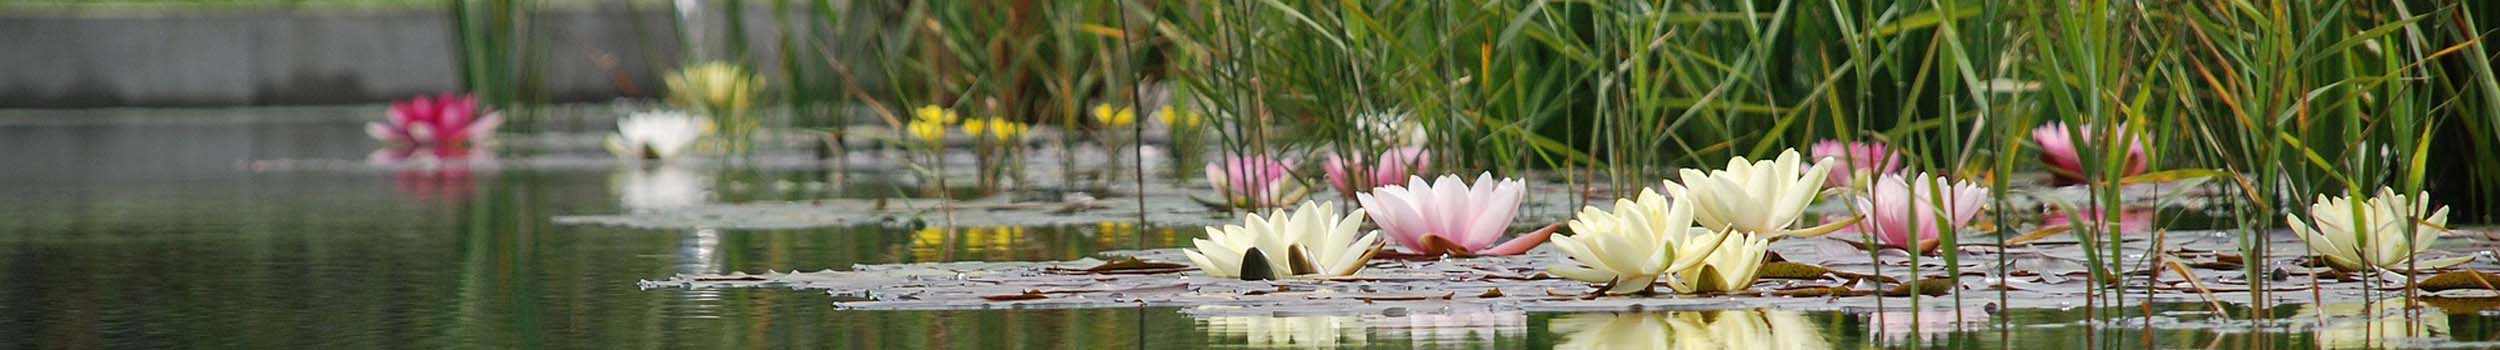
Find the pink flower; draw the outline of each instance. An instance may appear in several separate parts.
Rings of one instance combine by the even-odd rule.
[[[1967,225],[1979,211],[1988,195],[1988,189],[1966,181],[1952,182],[1944,178],[1921,173],[1907,180],[1900,175],[1885,175],[1873,183],[1870,196],[1858,198],[1855,209],[1866,217],[1859,230],[1873,232],[1882,245],[1923,252],[1935,249],[1941,234],[1953,232]],[[1948,214],[1944,222],[1938,222],[1938,214]]]
[[[2140,208],[2130,208],[2120,211],[2120,223],[2115,227],[2103,226],[2104,230],[2114,229],[2120,232],[2131,233],[2149,232],[2153,227],[2154,211],[2150,209]],[[2042,227],[2069,226],[2072,220],[2068,217],[2068,213],[2061,211],[2055,211],[2044,215]],[[2100,222],[2104,220],[2104,214],[2100,211],[2095,209],[2073,213],[2081,216],[2082,221],[2089,222]]]
[[[1359,203],[1391,241],[1409,251],[1435,257],[1441,256],[1512,255],[1521,253],[1545,241],[1553,230],[1541,230],[1496,246],[1495,242],[1504,235],[1524,198],[1524,182],[1516,179],[1494,180],[1489,173],[1483,173],[1471,185],[1455,175],[1444,175],[1429,183],[1421,176],[1410,177],[1409,184],[1381,186],[1357,195]]]
[[[1213,188],[1231,204],[1242,207],[1277,207],[1298,201],[1302,195],[1291,181],[1291,170],[1289,164],[1262,155],[1258,156],[1228,156],[1221,160],[1207,165],[1205,171]]]
[[[1341,193],[1352,194],[1376,187],[1395,184],[1413,174],[1428,172],[1430,167],[1429,152],[1417,147],[1403,147],[1385,151],[1377,158],[1382,160],[1382,164],[1371,164],[1366,157],[1357,155],[1348,160],[1331,154],[1323,163],[1323,169],[1332,186]],[[1355,179],[1349,174],[1369,173],[1369,178]]]
[[[444,149],[465,147],[468,141],[489,138],[502,121],[498,112],[480,110],[473,95],[445,93],[436,97],[420,97],[392,103],[387,120],[369,123],[366,129],[369,135],[378,140],[395,145],[414,146],[428,146]]]
[[[2041,145],[2041,157],[2052,166],[2052,174],[2058,184],[2077,184],[2084,183],[2084,171],[2076,143],[2070,139],[2067,126],[2059,122],[2051,122],[2032,131],[2033,138]],[[2126,158],[2126,167],[2121,176],[2133,176],[2145,173],[2149,167],[2143,138],[2131,135],[2125,138],[2128,148]],[[2095,128],[2087,128],[2079,131],[2082,138],[2087,142],[2101,141],[2094,136]],[[2120,124],[2117,129],[2126,130],[2126,125]]]
[[[1811,146],[1812,156],[1816,159],[1837,159],[1843,161],[1846,166],[1832,168],[1832,174],[1825,178],[1825,188],[1834,188],[1850,186],[1856,179],[1856,175],[1878,176],[1897,172],[1901,168],[1902,157],[1891,151],[1887,145],[1879,142],[1853,142],[1845,143],[1835,140],[1823,140]]]

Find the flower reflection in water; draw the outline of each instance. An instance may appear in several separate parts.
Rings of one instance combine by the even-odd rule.
[[[1922,344],[1936,344],[1932,340],[1937,340],[1951,333],[1988,327],[1989,323],[1989,315],[1979,310],[1930,310],[1928,311],[1889,311],[1862,315],[1872,325],[1869,330],[1874,336],[1873,341],[1879,344],[1891,344],[1908,345],[1913,335],[1918,336]]]
[[[624,169],[611,177],[611,183],[621,207],[630,210],[664,209],[693,206],[708,203],[711,195],[707,187],[712,182],[710,177],[695,170],[680,166],[663,164],[654,166]]]
[[[2352,303],[2317,305],[2303,305],[2294,317],[2319,319],[2323,322],[2316,331],[2316,340],[2320,348],[2340,349],[2359,348],[2403,348],[2425,338],[2445,338],[2450,332],[2447,316],[2435,309],[2416,309],[2408,311],[2403,300],[2398,298],[2368,303]]]
[[[1239,338],[1243,346],[1251,348],[1320,348],[1363,345],[1369,343],[1368,335],[1360,316],[1301,316],[1279,317],[1251,316],[1219,316],[1199,319],[1199,328],[1218,342]]]
[[[1578,314],[1557,317],[1549,323],[1550,329],[1563,337],[1555,349],[1827,349],[1832,347],[1817,327],[1796,312],[1773,310],[1726,310],[1716,311],[1641,313]]]
[[[471,165],[490,163],[493,158],[493,152],[483,147],[420,148],[416,147],[387,147],[368,154],[367,160],[368,164],[393,169],[393,185],[395,190],[417,201],[447,204],[461,203],[475,192],[477,187]]]
[[[1025,248],[1028,229],[1022,226],[1010,226],[951,228],[933,226],[916,231],[911,238],[911,255],[914,262],[928,262],[959,261],[976,259],[995,260],[1024,260],[1016,255],[1033,251]]]
[[[1384,334],[1400,334],[1418,344],[1444,344],[1453,346],[1471,344],[1495,344],[1504,335],[1517,336],[1525,333],[1528,319],[1527,313],[1515,311],[1503,312],[1480,311],[1439,314],[1414,314],[1401,316],[1365,315],[1362,321],[1375,331]]]

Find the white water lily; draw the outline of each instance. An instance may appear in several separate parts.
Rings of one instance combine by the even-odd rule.
[[[1769,241],[1767,236],[1749,233],[1723,233],[1723,238],[1699,265],[1675,272],[1677,277],[1668,281],[1669,288],[1683,294],[1734,292],[1747,289],[1759,278],[1759,271],[1767,254]]]
[[[1697,169],[1681,169],[1681,183],[1667,182],[1664,187],[1679,200],[1696,207],[1696,219],[1703,227],[1758,234],[1775,238],[1787,236],[1817,236],[1845,226],[1855,221],[1837,223],[1801,230],[1790,230],[1820,191],[1833,165],[1832,161],[1818,162],[1808,167],[1799,153],[1792,149],[1783,152],[1776,160],[1750,161],[1742,157],[1731,159],[1723,170],[1705,171]]]
[[[1586,207],[1568,224],[1574,235],[1552,237],[1553,244],[1578,264],[1553,266],[1548,271],[1557,276],[1593,283],[1608,283],[1607,294],[1625,294],[1648,291],[1660,276],[1670,271],[1681,271],[1702,263],[1725,239],[1724,234],[1692,227],[1695,208],[1668,199],[1654,191],[1645,189],[1636,199],[1618,199],[1612,211],[1600,210],[1593,206]]]
[[[1377,252],[1381,245],[1378,230],[1357,235],[1366,215],[1361,208],[1339,215],[1334,204],[1326,202],[1306,202],[1292,211],[1277,209],[1264,216],[1249,214],[1243,224],[1207,228],[1208,237],[1194,240],[1195,249],[1184,249],[1185,255],[1201,270],[1214,277],[1253,279],[1269,279],[1292,276],[1346,276],[1359,271]],[[1260,267],[1245,264],[1263,262]]]
[[[2339,270],[2359,272],[2374,269],[2405,270],[2451,266],[2471,260],[2472,256],[2426,261],[2416,264],[2411,261],[2416,254],[2428,251],[2439,236],[2446,231],[2447,207],[2439,207],[2417,220],[2413,218],[2430,205],[2427,191],[2410,197],[2394,193],[2390,188],[2382,188],[2375,198],[2362,198],[2357,203],[2350,196],[2330,198],[2321,194],[2309,210],[2311,220],[2306,221],[2298,214],[2288,214],[2288,221],[2291,228],[2310,248]],[[2405,235],[2408,228],[2413,229],[2410,237]]]
[[[686,152],[696,140],[702,136],[710,126],[708,121],[683,112],[657,110],[637,113],[618,119],[618,133],[610,136],[607,141],[608,150],[620,157],[650,159],[674,158]]]

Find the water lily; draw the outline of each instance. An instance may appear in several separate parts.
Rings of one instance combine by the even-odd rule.
[[[1227,205],[1249,208],[1262,207],[1274,207],[1299,201],[1307,192],[1295,181],[1291,180],[1291,169],[1286,163],[1263,156],[1229,156],[1220,161],[1209,163],[1205,169],[1210,184],[1224,198]]]
[[[1159,108],[1155,115],[1161,123],[1175,130],[1184,130],[1197,128],[1203,121],[1204,115],[1195,111],[1183,111],[1167,105]]]
[[[2066,125],[2061,122],[2051,122],[2032,131],[2033,139],[2041,145],[2041,156],[2045,162],[2052,166],[2052,174],[2059,184],[2079,184],[2085,182],[2081,158],[2075,140],[2071,139]],[[2149,167],[2143,138],[2131,134],[2124,140],[2127,146],[2126,167],[2121,176],[2133,176],[2145,173]],[[2096,128],[2088,128],[2078,131],[2085,142],[2097,142],[2101,140],[2095,137]],[[2127,130],[2126,125],[2119,124],[2117,130]]]
[[[1791,236],[1817,236],[1842,228],[1841,223],[1794,231],[1790,229],[1816,197],[1830,172],[1833,162],[1819,162],[1808,167],[1797,150],[1785,150],[1777,159],[1756,162],[1740,157],[1732,158],[1724,169],[1706,172],[1696,169],[1681,169],[1682,184],[1670,182],[1663,186],[1679,200],[1696,208],[1695,218],[1704,228],[1725,229],[1774,237]]]
[[[368,135],[380,141],[397,146],[427,146],[445,149],[466,147],[471,141],[491,138],[502,121],[498,112],[481,109],[473,95],[445,93],[434,97],[421,96],[391,103],[386,121],[368,123],[366,129]]]
[[[933,121],[939,124],[950,124],[958,122],[962,117],[951,109],[942,106],[932,105],[924,105],[913,110],[913,119],[918,120]]]
[[[1382,186],[1356,196],[1363,207],[1373,213],[1375,223],[1398,245],[1409,251],[1431,256],[1515,255],[1546,241],[1553,230],[1541,230],[1495,246],[1514,217],[1525,195],[1524,181],[1514,179],[1493,180],[1489,172],[1481,175],[1471,184],[1454,175],[1444,175],[1429,183],[1421,176],[1412,177],[1407,185]]]
[[[753,104],[753,100],[761,94],[762,84],[758,78],[739,65],[719,62],[708,62],[685,67],[664,77],[664,81],[670,93],[669,101],[684,107],[700,109],[708,113],[739,114],[746,112]]]
[[[1380,186],[1395,184],[1413,174],[1428,172],[1431,164],[1429,152],[1417,147],[1405,147],[1385,151],[1376,158],[1380,161],[1374,165],[1370,158],[1358,155],[1350,158],[1339,157],[1333,154],[1328,156],[1323,163],[1323,169],[1332,186],[1342,193],[1352,194]]]
[[[1667,281],[1670,289],[1682,294],[1721,293],[1745,290],[1758,280],[1759,270],[1768,252],[1769,237],[1751,233],[1727,233],[1724,240],[1708,253],[1699,265],[1676,272],[1676,278]]]
[[[1845,143],[1835,140],[1825,140],[1816,143],[1811,148],[1812,157],[1820,161],[1841,161],[1843,166],[1834,167],[1825,180],[1825,187],[1830,188],[1848,187],[1860,180],[1870,179],[1875,176],[1894,173],[1900,170],[1903,157],[1891,150],[1886,144],[1878,142],[1849,142]]]
[[[1207,228],[1207,237],[1193,240],[1195,249],[1184,249],[1185,255],[1201,270],[1213,277],[1263,280],[1297,276],[1344,276],[1356,273],[1376,254],[1381,245],[1378,231],[1363,233],[1358,231],[1366,216],[1363,209],[1354,209],[1341,215],[1336,212],[1334,203],[1306,202],[1295,210],[1275,209],[1265,216],[1250,213],[1242,224]]]
[[[1705,262],[1711,252],[1727,240],[1727,234],[1694,228],[1695,207],[1665,198],[1653,190],[1644,189],[1635,199],[1618,199],[1611,211],[1598,209],[1594,206],[1585,207],[1567,224],[1574,235],[1551,237],[1555,245],[1577,264],[1552,266],[1549,270],[1553,275],[1591,283],[1604,283],[1609,285],[1604,292],[1608,294],[1626,294],[1650,291],[1657,279],[1667,272],[1685,270]]]
[[[611,152],[620,157],[651,159],[675,158],[689,149],[710,127],[706,120],[682,112],[670,111],[650,111],[634,113],[618,120],[618,133],[610,136],[605,143]]]
[[[907,122],[904,133],[909,137],[931,147],[942,146],[945,140],[947,125],[942,122],[930,120],[914,120]]]
[[[1095,121],[1101,125],[1108,127],[1124,127],[1135,123],[1135,113],[1133,109],[1128,107],[1120,107],[1116,108],[1108,104],[1098,104],[1092,108],[1091,114]]]
[[[1861,230],[1872,232],[1882,245],[1920,252],[1933,251],[1941,241],[1939,236],[1958,231],[1970,222],[1983,206],[1988,195],[1986,188],[1967,181],[1956,182],[1940,177],[1923,173],[1907,178],[1900,175],[1885,175],[1872,184],[1871,195],[1858,197],[1853,208],[1870,221],[1861,223]]]
[[[998,118],[983,118],[964,122],[961,127],[965,133],[977,137],[987,137],[1000,142],[1012,142],[1022,140],[1028,132],[1029,125]]]
[[[2299,214],[2288,214],[2288,221],[2292,230],[2317,254],[2339,270],[2357,272],[2375,269],[2406,270],[2451,266],[2471,260],[2471,256],[2412,263],[2415,255],[2429,250],[2440,235],[2446,231],[2447,208],[2443,206],[2428,212],[2428,216],[2415,217],[2430,205],[2427,192],[2409,196],[2394,193],[2392,189],[2382,188],[2375,198],[2327,197],[2322,195],[2309,207],[2310,220],[2305,221]],[[2411,229],[2411,236],[2407,236],[2406,229]]]

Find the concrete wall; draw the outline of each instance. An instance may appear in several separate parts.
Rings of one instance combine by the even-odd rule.
[[[0,14],[0,107],[194,106],[359,103],[381,101],[451,90],[459,83],[454,34],[449,17],[438,10],[312,11],[269,10],[236,12],[104,14]],[[556,100],[598,100],[626,94],[650,96],[663,90],[657,76],[680,59],[672,14],[665,7],[637,8],[615,7],[543,10],[534,14],[529,28],[544,59],[534,70],[544,79],[536,83]],[[770,20],[747,26],[757,42],[772,43]]]

